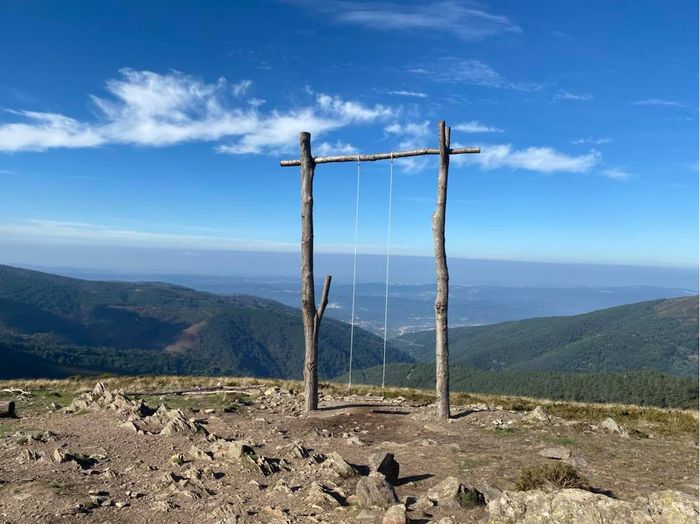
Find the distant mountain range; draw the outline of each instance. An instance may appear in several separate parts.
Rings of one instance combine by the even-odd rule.
[[[599,285],[584,287],[571,283],[567,287],[474,285],[460,285],[451,276],[450,295],[450,325],[455,327],[494,324],[507,321],[548,316],[574,315],[626,304],[656,299],[688,296],[696,294],[696,290],[665,287],[621,285],[616,287]],[[81,271],[65,268],[56,272],[67,276],[84,279],[118,281],[161,281],[216,294],[246,294],[274,300],[295,308],[300,304],[300,286],[297,278],[207,276],[180,274],[125,274]],[[434,328],[435,284],[391,284],[390,286],[389,309],[389,335],[396,336],[409,332]],[[385,291],[385,283],[360,282],[357,287],[356,320],[362,328],[383,336]],[[349,323],[352,300],[352,286],[335,276],[327,315]]]
[[[31,377],[60,377],[69,375],[98,373],[221,374],[266,377],[301,378],[303,366],[303,333],[299,310],[273,301],[246,295],[224,296],[201,292],[175,285],[155,282],[136,283],[82,280],[0,265],[0,378]],[[319,374],[327,379],[345,372],[348,364],[349,325],[327,317],[322,324],[319,347]],[[381,364],[382,339],[359,328],[355,334],[354,365],[359,368]],[[386,355],[389,361],[404,362],[413,360],[410,356],[390,346]]]
[[[61,377],[77,374],[195,374],[301,378],[303,360],[303,337],[299,310],[270,300],[249,295],[219,295],[159,282],[123,282],[83,280],[0,265],[0,378],[35,377]],[[698,296],[641,302],[573,316],[537,318],[476,327],[450,328],[450,354],[455,388],[485,392],[541,395],[553,398],[626,401],[664,405],[686,405],[697,397],[698,331]],[[390,383],[432,388],[435,333],[426,331],[404,335],[391,341],[387,352]],[[332,318],[324,318],[321,332],[318,370],[324,380],[347,372],[350,325]],[[375,381],[381,368],[382,338],[358,328],[354,356],[357,381]]]
[[[487,326],[452,328],[449,332],[450,364],[492,371],[506,371],[622,372],[633,370],[653,370],[678,375],[698,376],[698,296],[689,297],[648,301],[601,310],[581,315],[530,319]],[[409,353],[419,362],[434,363],[434,331],[425,331],[405,335],[394,340],[397,347]]]

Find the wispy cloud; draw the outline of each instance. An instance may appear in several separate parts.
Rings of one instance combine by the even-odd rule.
[[[0,233],[5,239],[15,237],[27,242],[33,239],[61,243],[67,243],[101,245],[143,246],[182,248],[254,250],[279,250],[290,251],[296,248],[296,244],[290,243],[271,242],[249,238],[240,238],[233,235],[188,234],[131,229],[115,226],[83,222],[37,219],[27,219],[23,221],[0,223]]]
[[[197,251],[217,250],[294,252],[299,249],[296,241],[278,241],[240,236],[234,232],[205,228],[178,226],[179,231],[191,230],[193,233],[185,233],[159,230],[150,224],[145,224],[139,229],[87,222],[30,218],[11,222],[0,222],[0,239],[4,241],[35,242],[72,245],[148,247],[179,249],[191,256],[198,256]],[[320,253],[352,253],[354,246],[350,243],[318,242],[316,251]],[[384,254],[386,247],[382,244],[367,244],[358,244],[359,251],[368,254]],[[391,246],[398,253],[409,252],[414,246],[398,244]]]
[[[0,124],[0,151],[16,151],[29,150],[39,151],[51,148],[77,148],[94,147],[104,144],[106,140],[101,134],[93,129],[89,125],[59,114],[30,111],[13,111],[10,112],[26,121],[6,124]]]
[[[392,90],[387,92],[387,94],[392,95],[409,97],[424,98],[428,97],[427,93],[414,91],[402,90]]]
[[[501,144],[499,145],[482,145],[480,154],[455,156],[453,162],[457,164],[475,164],[485,170],[505,169],[524,170],[542,173],[549,173],[562,172],[579,173],[588,171],[600,162],[601,156],[595,149],[584,155],[569,155],[548,147],[530,147],[523,149],[514,149],[511,144]],[[454,147],[459,147],[456,143]]]
[[[415,149],[425,145],[425,140],[429,133],[430,122],[427,120],[419,122],[409,122],[401,123],[395,122],[385,127],[384,130],[386,134],[399,139],[399,143],[395,145],[398,150]],[[428,164],[429,160],[424,157],[410,157],[396,160],[396,164],[405,172],[410,173],[416,173],[423,170]]]
[[[0,151],[42,151],[53,148],[76,148],[95,147],[110,143],[152,146],[166,146],[185,142],[230,140],[225,144],[219,144],[218,150],[227,153],[252,153],[275,152],[292,148],[297,138],[299,129],[303,128],[317,135],[352,124],[365,124],[390,118],[397,112],[390,107],[378,104],[371,106],[325,94],[314,94],[313,102],[305,106],[282,110],[261,111],[258,103],[232,104],[229,86],[223,77],[212,85],[178,71],[166,74],[123,69],[120,78],[108,80],[106,86],[109,97],[91,96],[99,112],[96,122],[82,122],[61,114],[26,111],[10,112],[22,122],[0,123]]]
[[[0,169],[0,175],[18,175],[19,173],[20,172],[9,170]]]
[[[684,104],[674,100],[663,99],[657,98],[651,98],[639,100],[632,102],[632,105],[647,106],[677,107],[684,107]]]
[[[359,151],[355,147],[348,143],[338,140],[334,143],[323,142],[314,146],[314,150],[319,156],[338,155],[348,155],[355,154]]]
[[[476,120],[462,123],[452,126],[452,129],[458,131],[466,133],[501,133],[504,131],[501,129],[496,127],[484,125]]]
[[[388,134],[414,138],[422,137],[428,134],[428,128],[431,123],[427,120],[420,122],[407,122],[403,124],[396,122],[386,126],[383,130]]]
[[[239,82],[232,85],[232,90],[233,94],[238,97],[239,96],[243,96],[249,90],[252,85],[252,81],[248,79],[244,79]]]
[[[282,113],[275,111],[266,117],[254,119],[255,125],[241,133],[242,137],[232,144],[218,146],[217,151],[224,153],[243,154],[248,153],[279,152],[287,149],[298,140],[299,129],[304,129],[317,136],[351,124],[368,123],[388,118],[394,115],[395,111],[389,107],[381,105],[369,106],[337,97],[318,93],[315,106]]]
[[[609,138],[604,137],[600,138],[588,137],[584,137],[578,139],[570,140],[570,144],[581,145],[596,145],[607,144],[613,141]]]
[[[460,60],[453,58],[444,58],[442,66],[438,68],[427,66],[413,66],[406,69],[407,72],[424,76],[431,80],[440,82],[459,83],[492,88],[509,89],[528,92],[541,90],[544,86],[540,83],[519,81],[514,81],[506,78],[487,63],[476,59]]]
[[[594,98],[592,94],[578,94],[563,90],[558,92],[553,96],[557,100],[582,101],[589,101]]]
[[[602,175],[606,177],[614,180],[623,181],[628,179],[632,177],[630,173],[620,169],[616,168],[608,168],[601,171]]]
[[[460,0],[445,0],[425,3],[401,2],[369,2],[341,0],[292,0],[292,2],[328,16],[335,21],[383,31],[418,31],[433,30],[452,33],[459,38],[467,40],[479,40],[491,36],[506,33],[521,33],[521,28],[506,17],[491,13],[477,6],[475,2]]]

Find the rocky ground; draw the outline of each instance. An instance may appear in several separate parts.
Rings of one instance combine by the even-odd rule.
[[[604,408],[550,404],[533,409],[533,403],[457,397],[451,421],[436,420],[433,406],[420,396],[395,391],[385,400],[369,395],[345,396],[340,387],[325,387],[319,412],[302,417],[298,383],[245,383],[176,395],[151,390],[133,391],[134,384],[110,379],[80,393],[85,383],[51,381],[0,385],[16,402],[18,418],[0,419],[0,520],[7,523],[87,521],[125,523],[280,523],[303,522],[351,523],[572,522],[698,522],[697,414],[660,412],[610,409],[618,418],[605,417]]]

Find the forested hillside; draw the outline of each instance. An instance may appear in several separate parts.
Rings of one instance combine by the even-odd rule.
[[[298,310],[272,301],[249,296],[220,296],[162,283],[134,283],[86,281],[0,265],[0,351],[3,361],[0,371],[0,378],[53,376],[58,377],[81,373],[168,373],[221,374],[292,378],[301,378],[303,357],[303,332]],[[319,374],[326,378],[338,375],[347,369],[349,342],[349,325],[327,317],[323,323],[320,336]],[[367,367],[381,363],[382,339],[358,328],[354,356],[357,367]],[[390,346],[387,358],[392,361],[411,361],[410,357]]]
[[[567,317],[540,318],[476,327],[454,328],[449,330],[450,363],[486,370],[593,372],[620,372],[632,370],[654,370],[672,374],[698,376],[698,296],[648,301]],[[432,362],[434,358],[434,330],[404,335],[395,340],[399,348],[408,352],[421,362]]]
[[[450,383],[453,391],[504,395],[515,395],[585,402],[607,402],[696,409],[698,402],[698,379],[690,377],[677,376],[650,371],[640,371],[621,373],[573,373],[542,371],[487,371],[461,366],[450,366]],[[386,381],[387,385],[433,390],[435,382],[435,366],[428,364],[409,364],[391,364],[387,366]],[[382,366],[376,366],[369,369],[353,371],[353,382],[367,384],[382,384]],[[342,382],[348,381],[345,375],[336,379]]]

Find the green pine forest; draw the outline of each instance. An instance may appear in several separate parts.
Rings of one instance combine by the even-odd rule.
[[[120,374],[136,375],[153,374],[221,375],[301,379],[303,364],[303,330],[298,309],[249,295],[216,295],[160,282],[111,282],[82,280],[0,265],[0,379],[25,378],[60,378],[75,375]],[[485,326],[450,329],[451,384],[454,391],[517,395],[591,402],[614,402],[675,407],[698,406],[698,298],[694,297],[649,301],[567,317],[538,318]],[[429,389],[433,387],[434,332],[428,331],[404,335],[390,342],[387,354],[389,384]],[[319,350],[319,375],[325,381],[347,373],[350,325],[327,317],[321,327]],[[355,382],[377,383],[381,374],[382,338],[356,328],[354,354]]]

